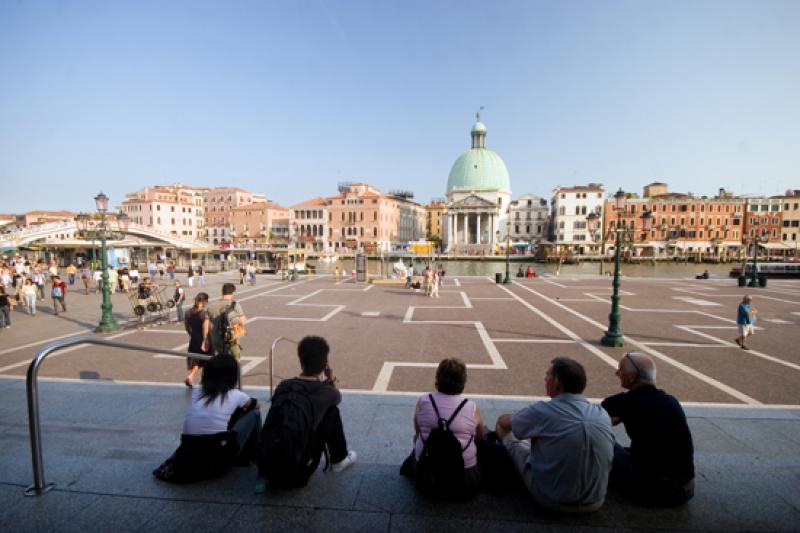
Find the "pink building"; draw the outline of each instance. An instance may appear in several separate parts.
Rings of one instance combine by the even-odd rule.
[[[276,241],[286,241],[288,237],[288,228],[289,210],[272,202],[258,202],[232,208],[229,212],[231,242],[236,247],[246,247],[252,245],[263,246]]]
[[[22,227],[27,227],[34,225],[54,222],[69,221],[73,220],[77,214],[77,213],[69,211],[51,211],[35,210],[16,216],[16,225]],[[14,217],[14,215],[9,216]]]
[[[329,249],[348,251],[363,249],[369,253],[374,253],[380,250],[388,251],[392,249],[392,243],[403,242],[400,232],[401,211],[412,210],[414,206],[419,207],[422,215],[416,219],[424,221],[424,208],[405,199],[380,193],[377,189],[365,183],[354,182],[339,184],[339,195],[328,198],[328,243]]]
[[[215,245],[230,243],[231,239],[230,231],[231,223],[231,209],[245,205],[266,202],[266,197],[261,194],[255,194],[237,187],[215,187],[205,192],[206,220],[207,233],[209,242]]]

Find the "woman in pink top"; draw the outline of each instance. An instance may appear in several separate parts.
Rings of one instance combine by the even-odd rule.
[[[449,493],[433,495],[443,499],[462,499],[474,496],[479,490],[481,477],[477,459],[476,440],[483,439],[483,426],[479,407],[471,400],[465,399],[462,395],[467,377],[466,366],[460,359],[450,358],[440,362],[436,374],[436,392],[423,395],[417,402],[414,418],[414,450],[404,463],[400,473],[418,479],[419,465],[432,431],[439,426],[439,419],[449,420],[461,405],[448,427],[460,444],[463,461],[463,482],[461,487],[445,487],[441,489]]]

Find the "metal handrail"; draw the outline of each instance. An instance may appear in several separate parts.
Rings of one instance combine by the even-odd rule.
[[[279,342],[283,340],[287,341],[291,340],[284,337],[280,336],[273,341],[270,349],[268,365],[269,365],[270,401],[272,401],[274,394],[274,388],[273,384],[274,378],[274,355],[275,349]]]
[[[46,483],[44,473],[42,453],[38,391],[38,371],[44,359],[53,353],[71,346],[83,344],[93,344],[151,353],[155,352],[171,355],[204,360],[210,360],[213,356],[183,352],[115,341],[91,337],[75,337],[54,342],[38,352],[28,368],[26,380],[27,400],[33,471],[34,484],[25,491],[26,496],[36,496],[44,494],[54,487],[55,483]],[[280,338],[273,343],[273,350],[276,343]],[[270,364],[273,359],[270,355]]]

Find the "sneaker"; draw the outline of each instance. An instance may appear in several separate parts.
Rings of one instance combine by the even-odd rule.
[[[331,466],[331,471],[335,473],[341,472],[349,468],[355,464],[357,457],[357,453],[354,451],[348,451],[347,456],[341,461],[337,463],[333,463]]]

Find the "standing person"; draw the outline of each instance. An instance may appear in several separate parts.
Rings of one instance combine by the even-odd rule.
[[[587,382],[584,367],[575,360],[565,357],[554,358],[545,376],[546,393],[553,400],[536,402],[512,415],[503,415],[497,420],[496,431],[508,451],[515,466],[533,499],[540,505],[554,511],[566,513],[585,513],[597,511],[604,503],[614,452],[614,437],[609,416],[601,407],[590,403],[582,394]]]
[[[737,323],[739,336],[734,341],[744,350],[751,349],[746,345],[747,337],[754,334],[754,326],[756,319],[757,310],[752,307],[752,296],[746,294],[737,308]]]
[[[628,391],[606,398],[601,405],[608,413],[614,426],[622,422],[632,443],[628,449],[615,443],[613,465],[609,483],[633,501],[647,505],[668,506],[682,505],[694,496],[693,442],[683,409],[677,399],[656,387],[656,365],[648,355],[630,351],[621,358],[615,375],[619,378],[621,387]]]
[[[89,293],[90,280],[92,276],[91,270],[89,269],[88,265],[84,264],[80,271],[80,277],[82,282],[84,286],[85,294],[88,295]]]
[[[183,306],[185,302],[185,291],[181,285],[180,281],[176,280],[174,281],[175,288],[175,292],[174,290],[173,300],[175,304],[176,314],[176,320],[179,322],[184,322],[185,316]],[[207,294],[206,296],[206,302],[207,300]]]
[[[438,271],[432,271],[431,290],[430,296],[433,298],[439,298],[439,288],[440,280]]]
[[[119,280],[122,291],[128,294],[130,291],[130,279],[129,272],[127,268],[123,268],[119,274]]]
[[[157,268],[160,280],[163,280],[164,272],[164,265],[163,261],[159,261],[157,265]]]
[[[93,272],[93,276],[95,284],[95,293],[101,293],[102,291],[102,271],[100,270],[96,270]]]
[[[12,299],[5,291],[4,287],[0,287],[0,327],[5,328],[11,328],[11,312],[14,304]]]
[[[202,265],[199,265],[197,269],[197,277],[198,287],[204,287],[205,283],[204,270]]]
[[[247,272],[248,278],[250,285],[255,285],[256,283],[256,269],[255,265],[251,262],[248,266],[247,268]]]
[[[149,277],[154,280],[157,272],[157,268],[155,263],[151,261],[147,263],[147,271],[148,269]]]
[[[56,275],[51,277],[51,295],[53,303],[53,310],[55,315],[58,316],[59,312],[58,308],[60,304],[63,312],[67,311],[65,303],[65,300],[67,288],[66,283],[62,281],[58,275]]]
[[[233,283],[225,283],[222,287],[222,299],[208,306],[208,316],[211,323],[211,337],[214,354],[230,354],[238,360],[241,354],[240,339],[245,333],[244,327],[247,319],[241,305],[233,299],[236,288]]]
[[[423,273],[424,279],[424,288],[426,296],[431,296],[432,294],[433,275],[433,271],[430,265],[427,265]]]
[[[194,269],[192,265],[190,265],[187,272],[187,280],[190,288],[194,287]]]
[[[462,396],[467,379],[466,365],[459,358],[443,359],[437,368],[435,382],[436,392],[421,396],[416,405],[414,417],[414,450],[402,465],[401,473],[417,480],[423,490],[442,499],[461,500],[475,496],[480,489],[481,477],[478,461],[476,442],[483,438],[483,425],[479,408],[476,403]],[[442,421],[447,421],[446,425],[458,441],[463,465],[458,472],[452,472],[443,464],[431,464],[435,461],[452,458],[436,456],[450,450],[433,449],[436,445],[429,447],[432,432],[439,427]],[[430,479],[426,472],[442,472],[442,479]]]
[[[239,270],[240,281],[240,285],[244,284],[245,277],[247,270],[245,266],[246,265],[240,265]]]
[[[445,272],[441,264],[438,264],[436,269],[439,287],[443,287],[443,280],[445,273]]]
[[[153,475],[162,480],[174,482],[187,482],[216,477],[224,473],[237,462],[254,459],[261,418],[257,400],[235,388],[239,371],[237,362],[231,356],[218,356],[208,361],[204,369],[201,388],[193,389],[190,406],[184,420],[180,446],[170,459],[153,471]]]
[[[340,281],[341,277],[341,271],[339,266],[337,265],[335,268],[335,279],[338,283]]]
[[[60,274],[59,273],[58,267],[55,261],[52,261],[49,266],[48,271],[50,278],[56,277]]]
[[[175,272],[176,268],[174,263],[172,260],[167,267],[167,272],[171,280],[175,280]]]
[[[110,292],[112,295],[116,293],[118,289],[119,280],[119,276],[117,270],[110,266],[109,266],[107,270],[108,276],[108,280]]]
[[[194,304],[185,317],[184,322],[185,328],[190,337],[188,352],[209,355],[211,351],[209,336],[211,324],[206,311],[209,298],[207,293],[202,292],[195,295]],[[200,359],[188,358],[187,363],[188,374],[185,379],[185,383],[187,387],[192,388],[197,370],[205,365],[206,361]],[[179,287],[178,282],[176,280],[176,287]]]
[[[73,264],[75,263],[70,263],[67,268],[66,270],[68,277],[68,281],[70,286],[74,285],[76,279],[76,275],[78,271],[77,267]]]
[[[26,279],[22,291],[22,295],[23,301],[28,313],[34,317],[36,314],[36,302],[38,289],[37,288],[31,279]]]
[[[39,268],[34,270],[33,280],[36,285],[39,292],[39,301],[44,301],[45,297],[45,276]]]
[[[298,344],[298,354],[301,370],[300,376],[283,380],[277,387],[261,434],[258,462],[259,474],[274,486],[291,487],[305,486],[310,475],[317,469],[324,449],[329,452],[330,470],[335,473],[341,472],[355,464],[357,457],[356,451],[348,450],[340,412],[338,406],[341,402],[341,393],[338,388],[338,381],[333,372],[328,358],[330,347],[323,337],[307,336]],[[300,455],[292,447],[296,442],[310,443]],[[289,413],[306,416],[286,422]],[[257,491],[263,487],[257,485]]]

